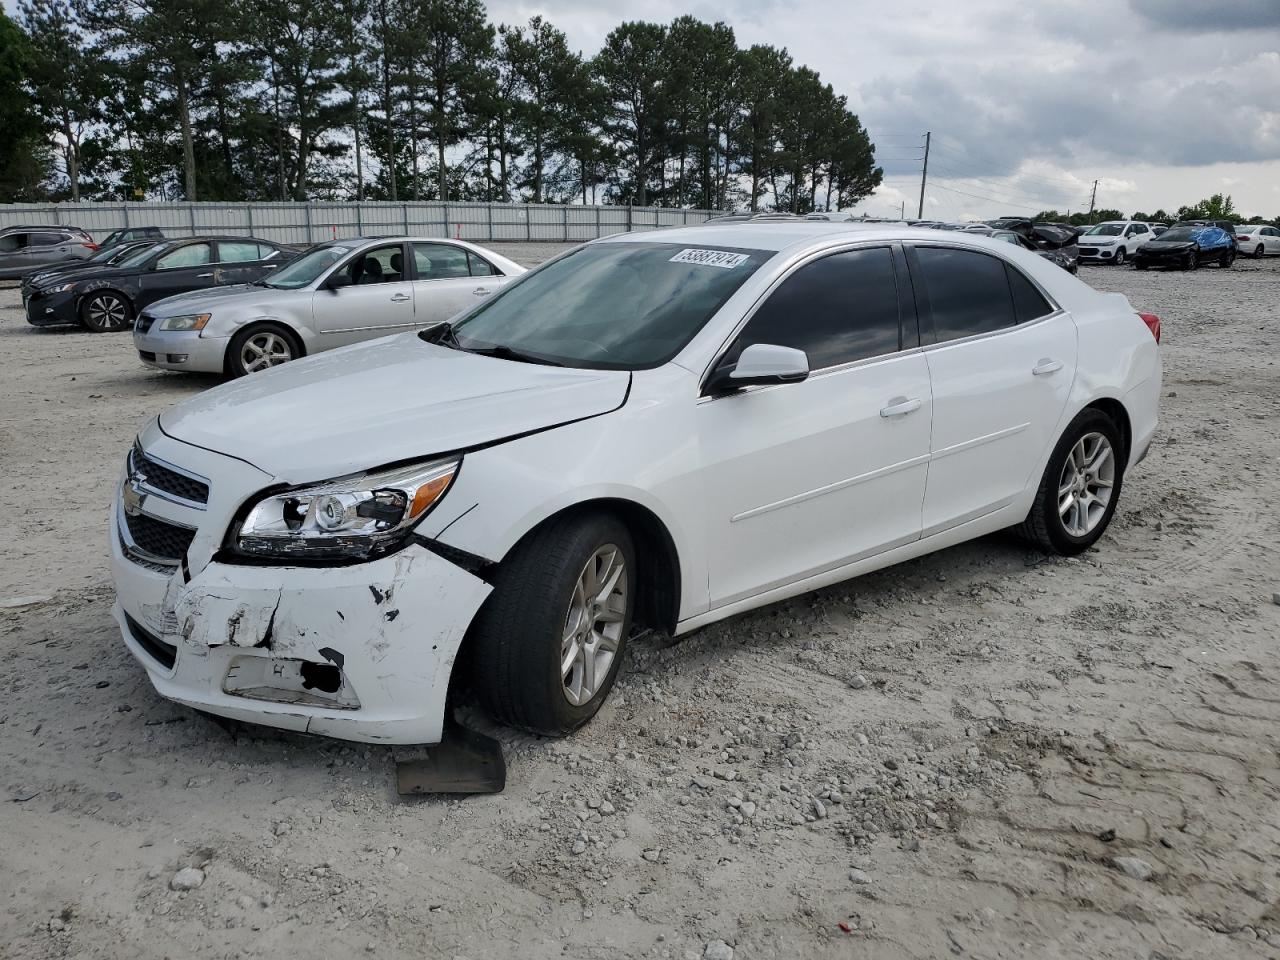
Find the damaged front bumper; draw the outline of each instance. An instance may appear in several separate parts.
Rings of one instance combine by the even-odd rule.
[[[468,626],[491,589],[488,583],[417,544],[372,562],[334,567],[237,565],[211,561],[191,577],[179,569],[170,573],[136,562],[125,554],[113,523],[110,552],[118,596],[113,612],[128,648],[144,667],[160,695],[198,709],[234,719],[363,742],[394,743],[437,743],[442,737],[446,696],[453,664]]]

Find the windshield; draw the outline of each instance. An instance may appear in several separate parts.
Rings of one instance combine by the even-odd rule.
[[[1087,236],[1119,236],[1123,231],[1123,224],[1115,223],[1104,223],[1093,226],[1085,232]]]
[[[1183,226],[1169,229],[1165,231],[1160,235],[1162,240],[1172,241],[1187,240],[1192,240],[1196,232],[1204,228],[1201,227],[1191,227]]]
[[[677,354],[725,302],[775,252],[725,247],[706,249],[671,243],[619,242],[585,246],[522,278],[453,325],[458,347],[479,352],[507,351],[562,365],[600,369],[637,369],[662,365]]]
[[[261,281],[265,286],[284,289],[299,289],[312,283],[329,268],[352,251],[349,247],[335,245],[322,247],[312,250],[289,263],[273,274],[270,279]]]

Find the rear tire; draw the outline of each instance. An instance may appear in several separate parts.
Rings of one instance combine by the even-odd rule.
[[[500,722],[550,736],[564,736],[593,718],[607,697],[620,667],[634,611],[638,572],[633,541],[624,523],[604,511],[563,516],[534,531],[521,542],[499,568],[490,594],[472,627],[472,680],[485,706]]]
[[[133,305],[123,294],[110,290],[103,290],[85,296],[80,303],[79,313],[81,322],[88,330],[97,333],[117,332],[128,329],[132,326],[134,315]]]
[[[1097,409],[1090,408],[1081,412],[1066,429],[1050,457],[1027,519],[1015,530],[1025,539],[1047,552],[1067,556],[1080,553],[1092,546],[1104,533],[1114,514],[1121,490],[1124,466],[1120,432],[1111,418]]]

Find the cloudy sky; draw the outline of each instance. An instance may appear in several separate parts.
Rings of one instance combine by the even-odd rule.
[[[742,0],[726,3],[692,0],[489,0],[494,22],[520,22],[539,12],[562,28],[576,47],[593,54],[608,31],[624,18],[666,21],[685,13],[730,23],[742,46],[763,42],[785,47],[845,94],[871,133],[886,174],[886,185],[860,208],[874,215],[896,214],[904,200],[910,216],[917,205],[924,131],[934,133],[925,216],[945,218],[1086,208],[1094,179],[1098,180],[1098,206],[1133,210],[1175,209],[1217,192],[1230,193],[1242,212],[1280,216],[1280,0],[876,0]]]

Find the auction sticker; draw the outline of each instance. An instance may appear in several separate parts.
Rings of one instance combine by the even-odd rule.
[[[724,251],[705,249],[686,248],[670,258],[670,262],[687,263],[728,269],[732,269],[749,259],[749,255]]]

